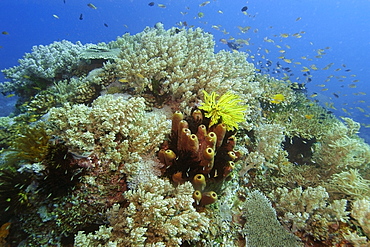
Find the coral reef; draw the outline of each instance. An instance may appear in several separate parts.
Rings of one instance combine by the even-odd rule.
[[[306,246],[364,245],[369,243],[369,180],[370,146],[357,136],[360,125],[349,118],[337,119],[331,112],[312,101],[305,95],[304,86],[287,80],[279,80],[256,72],[253,64],[247,62],[247,53],[222,51],[215,53],[213,36],[200,29],[174,28],[166,29],[160,23],[135,35],[126,34],[109,43],[85,44],[63,41],[44,46],[35,47],[19,61],[20,65],[3,71],[10,81],[1,84],[0,91],[7,93],[14,91],[19,98],[17,109],[11,116],[0,119],[0,208],[5,212],[0,218],[1,226],[11,222],[11,228],[1,228],[0,241],[16,247],[21,243],[30,246],[98,246],[301,246],[301,242]]]

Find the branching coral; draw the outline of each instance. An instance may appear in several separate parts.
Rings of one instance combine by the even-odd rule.
[[[201,95],[203,90],[210,91],[214,90],[221,95],[232,89],[234,93],[240,96],[243,102],[255,102],[255,96],[261,93],[257,83],[253,81],[254,66],[246,61],[246,54],[241,52],[231,53],[224,51],[215,54],[213,36],[199,29],[179,29],[173,28],[166,31],[159,22],[155,28],[147,28],[141,33],[131,36],[127,34],[108,44],[113,48],[121,48],[121,53],[115,63],[105,64],[105,69],[114,73],[116,77],[125,79],[125,88],[134,88],[136,93],[149,92],[162,102],[170,100],[180,101],[183,108],[195,102]]]
[[[109,219],[110,223],[113,227],[111,241],[116,241],[119,246],[142,246],[146,245],[165,246],[179,246],[184,243],[194,243],[206,235],[208,230],[209,220],[203,213],[198,213],[192,205],[194,201],[192,198],[193,190],[192,185],[188,182],[175,188],[166,180],[155,178],[149,182],[140,184],[137,190],[125,192],[125,197],[129,203],[128,207],[119,209],[115,206],[109,213]]]
[[[3,70],[1,71],[12,81],[0,84],[0,91],[5,92],[18,91],[22,88],[32,85],[35,86],[33,82],[39,78],[47,80],[49,84],[52,83],[52,79],[58,75],[56,74],[71,74],[73,69],[77,66],[80,59],[79,55],[82,50],[86,48],[79,42],[75,44],[65,40],[59,42],[55,42],[46,46],[41,45],[39,46],[34,46],[31,53],[26,53],[23,59],[19,60],[20,65],[15,67]]]
[[[326,134],[322,136],[318,139],[318,143],[314,145],[315,151],[313,155],[313,160],[317,163],[323,165],[330,166],[336,169],[342,169],[347,167],[352,168],[359,168],[362,166],[370,163],[370,147],[364,143],[364,141],[358,137],[353,135],[352,127],[349,128],[342,123],[338,122],[332,128],[328,130]]]
[[[331,179],[326,186],[330,192],[336,193],[340,193],[342,196],[349,197],[356,199],[370,198],[370,181],[366,179],[362,178],[361,174],[359,173],[357,169],[350,169],[347,171],[343,171],[343,172],[332,175]]]
[[[370,239],[370,201],[367,197],[367,199],[363,199],[357,200],[353,203],[352,207],[351,216],[355,219],[357,223],[362,229],[365,235]]]
[[[328,230],[329,222],[346,222],[348,213],[346,210],[347,200],[344,199],[340,200],[334,200],[329,204],[329,195],[323,187],[319,186],[315,188],[309,187],[304,190],[300,187],[294,189],[290,191],[286,188],[277,188],[269,195],[275,203],[276,201],[276,209],[279,217],[282,223],[290,228],[292,232],[302,231],[311,235],[316,239],[326,239],[329,232]]]
[[[84,105],[73,105],[67,104],[61,108],[55,108],[51,110],[49,120],[51,128],[50,133],[61,137],[71,149],[80,153],[87,152],[95,152],[103,160],[110,160],[118,164],[121,162],[133,162],[138,160],[138,154],[146,154],[154,151],[163,139],[167,129],[168,124],[164,114],[145,113],[145,102],[143,98],[137,97],[127,98],[120,96],[107,95],[100,97],[92,103],[91,108]]]
[[[289,105],[282,107],[280,105],[273,108],[266,106],[264,111],[269,122],[283,126],[285,135],[291,138],[295,137],[307,139],[319,138],[327,133],[332,128],[335,123],[340,122],[331,115],[327,113],[327,110],[315,103],[307,99],[305,95],[301,93],[296,93]]]

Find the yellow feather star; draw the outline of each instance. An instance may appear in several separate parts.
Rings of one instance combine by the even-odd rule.
[[[223,95],[219,98],[218,102],[216,102],[216,99],[219,95],[214,92],[210,94],[203,90],[204,96],[204,101],[199,108],[200,109],[205,111],[205,117],[210,118],[210,122],[209,127],[219,123],[220,119],[223,124],[225,124],[228,130],[238,129],[238,123],[244,121],[244,112],[248,107],[238,104],[242,102],[239,98],[239,96],[228,92]]]

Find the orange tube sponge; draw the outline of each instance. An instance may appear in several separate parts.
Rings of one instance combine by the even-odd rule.
[[[233,161],[238,158],[235,152],[233,151],[229,151],[228,154],[229,158]]]
[[[200,191],[199,190],[195,190],[197,191],[194,191],[192,196],[195,201],[196,205],[199,205],[202,198],[202,195]]]
[[[196,174],[193,179],[192,183],[195,190],[203,191],[206,185],[206,179],[204,175],[202,174]]]
[[[186,181],[182,178],[182,172],[177,172],[172,175],[172,181],[177,185],[182,184]]]
[[[191,131],[187,128],[182,128],[180,132],[179,130],[178,141],[177,146],[178,150],[186,150],[187,146],[188,138],[189,135],[191,135]],[[180,124],[181,126],[181,123]]]
[[[159,153],[158,151],[158,157],[161,163],[165,164],[165,151],[167,150],[163,149],[160,149]]]
[[[235,167],[235,163],[233,161],[229,161],[227,165],[224,168],[223,177],[225,178],[229,176],[232,171],[233,171]]]
[[[179,127],[179,123],[184,117],[182,112],[178,111],[176,111],[172,116],[172,128],[171,128],[173,133],[177,133]]]
[[[193,111],[192,116],[195,122],[197,123],[201,123],[203,120],[203,116],[202,112],[198,109],[197,109]]]
[[[214,131],[217,136],[217,141],[216,148],[219,148],[221,145],[225,136],[227,130],[227,126],[225,124],[221,123],[221,124],[216,125],[213,131]]]
[[[200,200],[200,205],[204,206],[207,205],[214,203],[217,200],[218,196],[217,198],[217,193],[213,191],[208,191],[210,192],[204,192],[202,195],[201,202]]]
[[[176,154],[171,150],[169,149],[164,152],[165,163],[167,167],[171,166],[172,165],[174,160],[176,159]]]
[[[204,174],[208,174],[212,169],[213,168],[215,152],[214,151],[212,148],[206,148],[203,153],[203,159],[201,160],[200,165],[203,166],[203,172]]]
[[[217,139],[218,141],[217,135],[213,132],[209,132],[205,139],[207,146],[208,147],[212,148],[214,150],[216,149]]]
[[[198,129],[196,134],[200,143],[202,143],[205,139],[207,135],[207,130],[205,125],[200,125],[199,124]]]
[[[192,134],[188,136],[187,145],[187,150],[195,154],[199,151],[199,144],[198,137],[194,134]]]
[[[226,150],[228,151],[232,151],[234,148],[236,144],[236,138],[233,134],[232,136],[230,136],[227,140],[225,147]]]
[[[210,169],[212,169],[214,160],[215,153],[213,149],[211,148],[206,148],[203,153],[203,158],[201,160],[200,165],[204,167]]]

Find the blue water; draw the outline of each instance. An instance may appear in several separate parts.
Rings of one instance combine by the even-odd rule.
[[[333,103],[328,109],[338,116],[348,116],[365,125],[369,125],[370,105],[368,98],[370,91],[368,83],[370,76],[370,34],[368,30],[370,21],[370,1],[366,0],[339,1],[329,0],[270,0],[240,1],[236,0],[212,1],[204,6],[199,6],[203,1],[178,0],[154,1],[154,6],[147,5],[152,1],[136,0],[91,0],[97,9],[88,8],[86,0],[28,0],[2,0],[0,4],[0,32],[7,31],[8,35],[0,34],[0,68],[2,69],[17,65],[17,61],[35,45],[46,45],[64,39],[74,42],[79,41],[86,43],[108,42],[127,32],[134,34],[140,32],[147,26],[151,26],[160,21],[168,28],[184,22],[189,26],[200,27],[215,35],[216,51],[230,48],[219,39],[225,39],[229,42],[234,42],[234,39],[249,39],[250,46],[244,45],[239,51],[246,51],[255,57],[248,60],[257,64],[264,64],[268,59],[273,64],[267,69],[262,67],[262,72],[272,74],[277,62],[291,69],[291,80],[301,83],[308,82],[302,71],[303,66],[317,65],[318,71],[311,70],[312,80],[306,85],[310,94],[315,92],[322,105]],[[7,98],[0,95],[0,115],[5,116],[12,112],[16,97]],[[361,127],[360,136],[370,142],[370,128]],[[285,50],[284,57],[293,61],[289,64],[278,58],[282,53],[278,50]],[[239,27],[251,26],[250,31],[241,34]],[[321,58],[316,58],[318,49],[323,49],[325,53]],[[330,63],[335,63],[327,70],[321,69]],[[245,14],[240,10],[245,6],[249,7]],[[274,41],[274,43],[264,42],[265,37]],[[300,33],[301,38],[293,37],[294,33]],[[157,4],[164,4],[167,8],[161,8]],[[333,76],[330,81],[324,82],[329,76]],[[289,34],[286,39],[279,34]],[[313,61],[302,59],[302,55]],[[6,80],[1,74],[0,81]],[[199,19],[200,12],[205,15]],[[214,26],[221,25],[217,31]],[[273,74],[281,77],[281,74]]]

